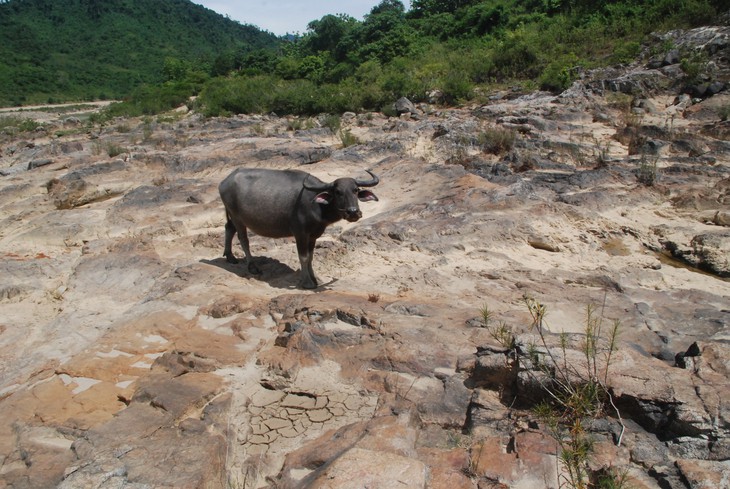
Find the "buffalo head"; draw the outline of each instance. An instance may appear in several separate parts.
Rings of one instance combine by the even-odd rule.
[[[379,183],[379,178],[369,170],[365,170],[372,176],[370,180],[363,181],[350,178],[340,178],[330,183],[315,185],[308,185],[306,179],[303,184],[306,189],[317,193],[311,202],[326,205],[332,205],[337,211],[340,217],[350,222],[354,222],[358,220],[362,217],[362,213],[359,208],[358,200],[363,202],[372,201],[378,201],[377,196],[372,192],[361,187],[373,187]]]

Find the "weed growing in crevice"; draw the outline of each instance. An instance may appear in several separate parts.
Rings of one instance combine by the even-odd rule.
[[[639,167],[636,172],[638,182],[646,186],[652,186],[656,183],[658,176],[658,157],[650,158],[644,153],[642,153],[639,164]]]
[[[722,106],[721,106],[718,111],[718,115],[720,118],[720,120],[724,122],[730,120],[730,104],[726,104]]]
[[[321,123],[323,127],[327,127],[331,130],[333,134],[337,134],[341,127],[341,118],[337,115],[327,114],[322,118]]]
[[[492,318],[492,314],[487,305],[484,305],[480,311],[482,321],[491,336],[502,346],[509,349],[513,349],[515,346],[515,337],[510,327],[503,320],[495,324]]]
[[[109,157],[115,157],[128,151],[127,150],[127,149],[119,145],[112,143],[107,143],[106,147],[106,151]]]
[[[593,135],[593,156],[596,162],[595,167],[597,169],[603,168],[607,168],[610,161],[610,141],[606,141],[602,143]]]
[[[154,126],[151,117],[145,117],[142,124],[143,142],[149,142],[151,139],[154,132]]]
[[[4,133],[13,135],[19,133],[28,132],[32,132],[41,127],[43,125],[33,119],[14,116],[5,116],[0,118],[0,133]]]
[[[479,311],[484,326],[498,343],[509,350],[518,362],[520,370],[526,373],[533,385],[539,386],[541,400],[533,408],[534,413],[544,424],[548,432],[557,441],[559,468],[558,479],[561,487],[580,489],[599,487],[626,488],[625,474],[610,470],[603,470],[600,474],[591,470],[589,464],[594,448],[594,442],[589,427],[591,420],[604,417],[610,414],[615,415],[622,428],[617,440],[619,446],[622,441],[624,424],[620,414],[613,401],[608,384],[609,369],[616,349],[620,325],[618,320],[606,321],[602,312],[598,314],[595,306],[589,305],[586,309],[582,340],[576,346],[575,337],[564,332],[558,333],[556,346],[554,335],[548,331],[546,321],[547,307],[532,297],[524,296],[523,301],[531,317],[530,331],[536,334],[535,342],[525,345],[518,344],[511,327],[502,321],[495,321],[492,313],[486,305]]]
[[[337,133],[344,148],[356,145],[362,142],[348,129],[344,130],[341,130]]]
[[[477,143],[484,153],[499,155],[506,153],[512,150],[514,146],[516,138],[516,131],[510,129],[498,128],[490,128],[480,133],[477,137]]]

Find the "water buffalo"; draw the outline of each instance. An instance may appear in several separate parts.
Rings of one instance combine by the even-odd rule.
[[[234,171],[220,183],[219,191],[226,210],[225,240],[224,255],[229,263],[238,263],[232,251],[233,235],[237,233],[251,273],[257,274],[261,273],[252,260],[247,232],[249,228],[258,235],[275,238],[294,236],[301,266],[301,287],[309,289],[316,288],[318,284],[312,268],[313,253],[316,241],[324,232],[327,226],[342,219],[353,223],[363,217],[357,201],[378,201],[377,195],[361,187],[373,187],[379,183],[379,177],[366,169],[372,179],[364,181],[347,178],[340,178],[330,183],[326,183],[303,171],[240,168]]]

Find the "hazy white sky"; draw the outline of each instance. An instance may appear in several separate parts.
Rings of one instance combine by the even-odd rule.
[[[352,1],[329,0],[191,0],[195,2],[243,24],[251,24],[277,35],[283,35],[287,33],[306,33],[307,24],[313,20],[317,20],[325,15],[342,13],[347,14],[359,20],[375,6],[379,4],[381,0],[358,0]],[[411,2],[402,0],[407,10]]]

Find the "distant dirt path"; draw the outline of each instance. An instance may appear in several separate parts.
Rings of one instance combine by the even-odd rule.
[[[11,113],[42,112],[57,111],[55,110],[73,107],[100,109],[105,107],[115,102],[113,99],[108,101],[78,102],[73,103],[53,104],[45,104],[15,107],[0,107],[0,114]],[[78,112],[80,111],[71,111],[68,113]]]

